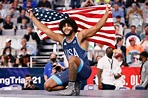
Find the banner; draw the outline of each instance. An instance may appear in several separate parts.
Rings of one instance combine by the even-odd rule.
[[[43,87],[44,81],[43,74],[44,68],[1,68],[0,71],[0,89],[1,87],[5,87],[9,86],[13,84],[18,84],[22,86],[22,87],[25,85],[23,85],[25,81],[24,77],[25,77],[26,74],[29,74],[33,76],[33,83],[37,86],[42,90],[44,89],[44,85]]]
[[[122,74],[123,80],[122,81],[124,84],[124,86],[129,87],[131,90],[133,86],[136,85],[140,84],[140,73],[139,75],[140,71],[140,68],[138,67],[122,67],[122,72],[123,76]],[[93,66],[94,67],[90,67],[92,68],[92,72],[90,77],[88,78],[87,83],[88,84],[98,84],[96,83],[95,83],[95,79],[98,72],[98,69],[97,68]]]
[[[44,90],[44,81],[45,83],[43,75],[44,68],[1,68],[0,71],[0,88],[3,87],[9,86],[13,84],[18,84],[22,86],[23,88],[24,84],[23,86],[25,80],[24,79],[25,75],[27,74],[31,74],[33,77],[33,83],[37,86],[42,90]],[[130,88],[131,88],[135,85],[138,85],[140,82],[140,77],[139,72],[140,74],[140,68],[138,67],[122,67],[122,71],[123,75],[122,74],[123,80],[124,85]],[[97,68],[93,66],[94,67],[90,67],[92,68],[92,73],[90,77],[88,79],[86,84],[95,84],[95,77],[98,71],[98,69]]]

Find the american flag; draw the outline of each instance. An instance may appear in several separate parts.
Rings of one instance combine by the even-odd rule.
[[[101,19],[105,12],[106,6],[107,5],[101,5],[97,6],[94,6],[82,8],[73,9],[69,10],[59,11],[59,12],[52,10],[40,8],[36,8],[32,9],[33,12],[36,18],[44,24],[49,28],[55,32],[57,33],[61,33],[61,32],[58,27],[59,26],[59,22],[64,18],[69,18],[69,17],[75,20],[78,25],[78,32],[84,29],[85,29],[89,28],[93,26]],[[113,22],[112,14],[110,14],[106,22],[102,28],[92,37],[88,39],[89,41],[97,43],[104,44],[108,46],[114,47],[115,43],[115,32]],[[49,37],[41,31],[35,26],[35,30],[38,34],[40,38],[40,39],[44,39]]]

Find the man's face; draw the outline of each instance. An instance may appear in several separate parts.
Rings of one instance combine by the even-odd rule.
[[[111,48],[107,49],[106,53],[109,58],[112,58],[113,54],[113,50],[114,49]]]
[[[30,83],[31,80],[32,82],[32,78],[30,77],[25,77],[25,81],[28,83]]]
[[[121,18],[116,18],[116,21],[119,22],[121,21]]]
[[[137,55],[134,55],[132,58],[132,62],[136,64],[139,64],[139,57],[141,56]]]
[[[11,46],[11,42],[6,42],[6,47],[10,47]]]
[[[133,39],[131,42],[130,40],[130,45],[133,46],[135,45],[135,41]]]
[[[135,27],[131,27],[131,32],[134,33],[135,33],[136,29]]]
[[[71,27],[72,26],[66,23],[63,27],[62,30],[63,34],[66,36],[70,36],[73,32],[73,28]]]

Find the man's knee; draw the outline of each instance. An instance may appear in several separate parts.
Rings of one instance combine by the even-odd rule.
[[[50,82],[45,82],[44,85],[44,89],[48,91],[51,91],[53,87],[52,83],[49,81]]]
[[[48,91],[51,91],[51,87],[50,84],[49,84],[45,82],[44,85],[44,89]]]
[[[74,65],[72,64],[80,65],[80,59],[78,57],[74,56],[70,56],[68,59],[69,66],[70,65]]]

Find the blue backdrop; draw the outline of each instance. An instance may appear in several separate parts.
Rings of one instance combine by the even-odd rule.
[[[18,84],[22,85],[23,88],[24,78],[24,76],[27,74],[31,74],[33,77],[33,83],[37,86],[42,90],[44,90],[43,84],[44,86],[44,81],[43,74],[44,68],[0,68],[0,89],[1,87],[10,86],[12,84]]]

